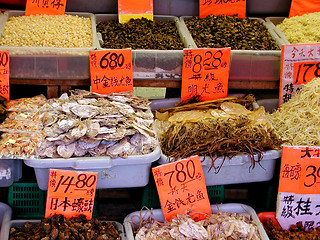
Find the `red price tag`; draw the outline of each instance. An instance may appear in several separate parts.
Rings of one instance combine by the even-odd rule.
[[[153,0],[137,0],[133,1],[127,0],[118,0],[118,13],[119,21],[120,23],[124,23],[128,21],[132,18],[141,18],[143,17],[148,19],[153,20]]]
[[[181,93],[181,100],[186,100],[193,96],[200,95],[202,101],[222,98],[227,97],[229,72],[230,64],[231,48],[217,48],[215,49],[185,49],[183,57],[182,80]]]
[[[294,84],[299,84],[297,85],[305,84],[309,82],[316,77],[320,77],[320,62],[316,61],[318,62],[310,62],[294,63],[294,70],[293,68],[294,74]]]
[[[66,170],[50,169],[49,175],[47,195],[46,209],[45,216],[46,218],[50,217],[55,214],[61,214],[68,218],[79,216],[81,214],[86,215],[87,219],[92,219],[92,214],[96,189],[96,185],[98,173],[90,172],[86,172]]]
[[[284,229],[288,229],[293,224],[301,222],[307,231],[310,231],[319,226],[320,202],[320,147],[284,146],[282,150],[281,166],[280,173],[277,206],[277,218],[280,224]]]
[[[0,51],[0,95],[7,99],[8,101],[10,98],[10,94],[9,75],[9,52],[7,51]]]
[[[307,83],[316,77],[320,77],[320,43],[315,43],[313,44],[287,44],[282,46],[281,69],[280,79],[279,100],[279,105],[291,99],[294,95],[300,91],[303,85]]]
[[[320,0],[292,0],[289,14],[289,17],[300,16],[308,13],[319,12],[320,6]]]
[[[66,4],[67,0],[52,0],[48,1],[36,0],[27,0],[26,3],[25,14],[26,16],[33,15],[63,15],[65,12]]]
[[[281,166],[279,184],[279,192],[285,192],[301,194],[320,194],[320,147],[296,147],[284,146],[282,150]]]
[[[200,18],[204,18],[209,15],[211,14],[218,15],[228,15],[232,16],[233,15],[237,15],[241,18],[245,18],[246,16],[246,0],[200,0],[199,3],[199,16]]]
[[[179,213],[184,214],[190,212],[194,219],[200,220],[205,218],[205,214],[211,214],[211,208],[207,193],[205,181],[200,160],[198,156],[195,156],[190,158],[159,166],[152,169],[153,174],[155,181],[161,204],[162,210],[166,219],[168,221]]]
[[[91,85],[91,91],[101,94],[107,94],[115,92],[133,91],[133,82],[132,59],[132,53],[131,49],[109,49],[111,50],[95,51],[90,51],[89,54],[90,65]]]

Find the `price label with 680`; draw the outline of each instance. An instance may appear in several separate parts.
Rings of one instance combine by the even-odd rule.
[[[45,217],[49,217],[55,214],[62,214],[67,217],[77,216],[80,214],[85,214],[89,220],[92,216],[92,213],[96,188],[97,178],[98,173],[66,170],[50,169],[49,175],[47,196],[46,209]]]
[[[171,163],[159,166],[152,169],[153,174],[156,184],[160,199],[161,205],[165,218],[169,220],[178,213],[185,213],[189,211],[206,214],[211,212],[210,203],[208,197],[204,178],[200,160],[198,156],[197,156]],[[201,220],[205,215],[194,214],[193,217]]]
[[[132,54],[131,49],[111,49],[113,50],[94,51],[90,51],[89,54],[90,67],[91,85],[92,91],[97,93],[104,94],[108,94],[114,92],[133,91],[133,83],[132,60]]]

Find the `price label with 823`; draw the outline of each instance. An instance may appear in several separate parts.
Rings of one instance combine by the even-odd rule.
[[[165,218],[168,220],[180,213],[184,214],[190,211],[190,215],[199,220],[205,217],[205,214],[211,213],[211,208],[207,193],[205,181],[200,160],[198,156],[195,156],[190,158],[159,166],[152,169],[153,174],[160,199],[161,205]],[[203,214],[194,214],[195,212]]]
[[[181,100],[185,100],[195,96],[200,96],[202,101],[222,98],[227,96],[229,71],[230,64],[231,48],[218,48],[216,49],[185,49],[183,57],[182,80],[181,93]]]
[[[97,173],[66,170],[50,169],[49,176],[48,184],[48,188],[45,217],[49,217],[55,214],[62,214],[68,218],[82,214],[87,216],[87,219],[91,219],[93,210],[97,179]]]
[[[89,54],[90,67],[91,85],[92,91],[101,94],[107,94],[115,92],[133,91],[133,83],[132,60],[132,53],[131,49],[109,49],[111,50],[94,51],[90,51]]]

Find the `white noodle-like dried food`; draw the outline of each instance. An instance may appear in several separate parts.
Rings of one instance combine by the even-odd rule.
[[[320,12],[315,12],[313,13],[305,14],[301,16],[296,16],[289,18],[285,18],[282,23],[281,23],[275,26],[280,29],[291,44],[302,43],[313,43],[320,42],[320,37],[318,29],[319,29],[320,23]]]
[[[286,144],[296,146],[320,146],[320,78],[316,78],[304,85],[301,91],[287,102],[282,104],[280,108],[271,114],[267,115],[275,130],[276,130],[283,140],[288,141]]]

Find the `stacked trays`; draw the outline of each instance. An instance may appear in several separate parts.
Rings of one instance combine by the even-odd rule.
[[[0,187],[9,187],[13,182],[17,182],[22,176],[22,159],[1,159],[0,162]]]
[[[218,211],[225,212],[233,213],[248,214],[250,215],[252,219],[257,225],[260,234],[262,239],[269,239],[262,225],[257,216],[256,212],[249,206],[243,204],[229,203],[230,204],[212,205],[211,204],[212,213],[217,213]],[[154,216],[157,221],[162,222],[164,221],[164,217],[161,209],[153,209],[155,210],[145,211],[147,210],[141,211],[137,211],[130,214],[125,217],[124,222],[124,226],[126,234],[128,240],[134,240],[134,236],[132,227],[131,222],[133,222],[135,226],[139,226],[140,220],[137,216],[142,216],[144,220],[151,216],[151,214]]]
[[[90,51],[103,49],[99,43],[97,34],[96,23],[106,20],[117,19],[117,14],[98,14],[94,15],[90,13],[66,12],[66,14],[77,15],[91,19],[92,25],[93,43],[91,47],[87,48],[65,48],[43,47],[18,47],[0,46],[0,50],[8,50],[11,58],[10,75],[13,78],[46,79],[87,79],[90,77],[88,53]],[[265,81],[278,81],[280,73],[280,60],[281,50],[231,50],[230,81],[258,81],[262,83]],[[171,79],[181,80],[182,66],[183,50],[154,50],[140,49],[132,51],[133,59],[133,75],[134,79]],[[175,22],[182,42],[185,48],[197,48],[187,28],[183,21],[192,17],[182,17],[178,18],[174,16],[155,15],[153,20],[171,20]],[[271,35],[280,48],[285,43],[279,36],[269,22],[267,23],[262,19],[257,19],[267,26]],[[9,17],[14,16],[20,16],[24,15],[24,11],[8,11],[4,13],[0,27],[0,36],[2,34],[5,24]]]

